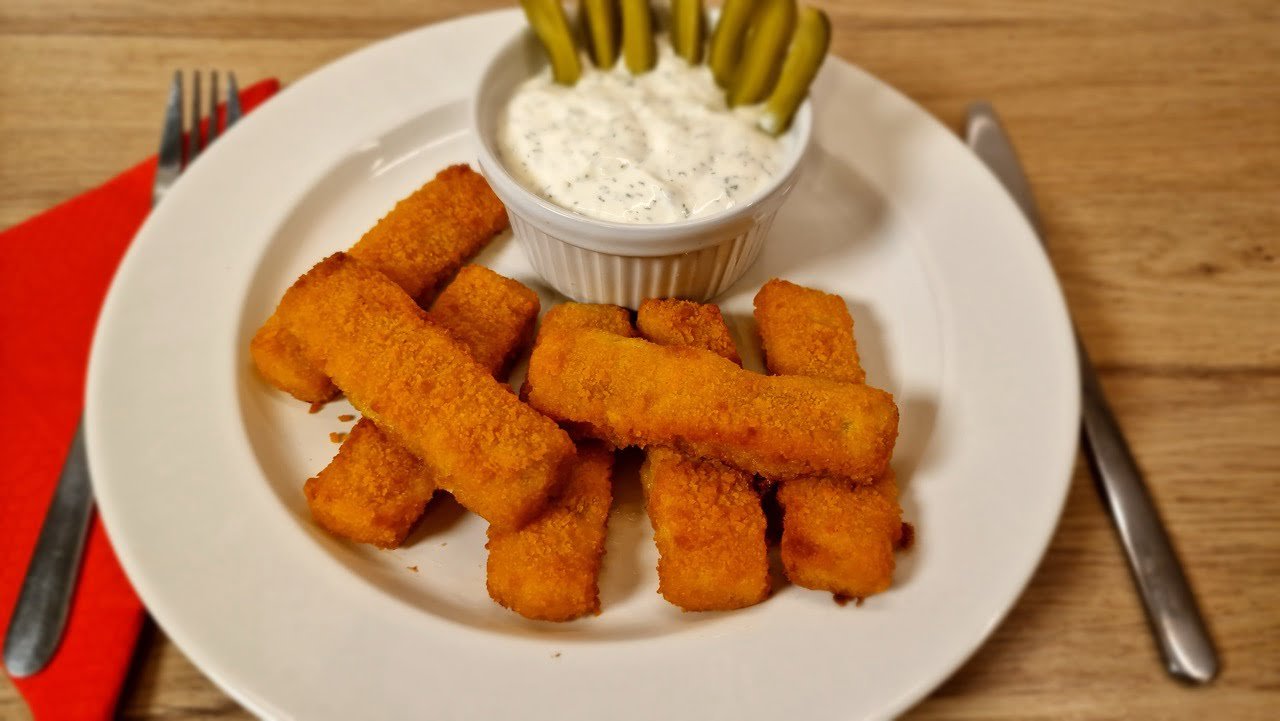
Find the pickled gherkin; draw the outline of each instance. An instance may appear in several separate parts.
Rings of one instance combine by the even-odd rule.
[[[652,69],[656,61],[656,50],[653,29],[652,13],[648,0],[621,0],[622,32],[622,53],[628,70],[634,74],[644,73]]]
[[[725,0],[718,20],[712,33],[709,44],[707,62],[717,83],[727,89],[732,81],[741,56],[743,39],[754,12],[756,0]]]
[[[672,45],[676,53],[690,64],[697,64],[702,61],[704,32],[705,32],[703,3],[699,0],[671,0],[671,26],[670,33]]]
[[[825,59],[831,41],[831,25],[827,16],[822,10],[806,7],[800,11],[791,43],[779,74],[776,86],[766,101],[765,108],[759,122],[761,128],[770,134],[777,135],[787,130],[797,109],[805,97],[812,82]]]
[[[734,72],[728,95],[729,106],[734,106],[757,103],[766,98],[772,91],[779,73],[779,65],[795,28],[797,12],[795,0],[763,0],[753,14],[740,61]]]
[[[619,54],[618,39],[618,13],[617,0],[581,0],[580,11],[583,16],[583,24],[590,55],[596,67],[605,70],[613,68]]]
[[[565,85],[575,85],[581,74],[581,66],[573,33],[562,7],[557,0],[521,0],[521,5],[531,26],[542,43],[550,61],[554,78],[557,83]]]
[[[709,31],[703,0],[670,0],[669,33],[672,50],[690,65],[706,62],[716,83],[725,90],[726,103],[731,107],[765,103],[757,124],[763,131],[776,136],[786,131],[824,61],[831,42],[831,23],[824,11],[809,7],[798,9],[796,0],[724,0],[716,25]],[[581,39],[593,64],[601,70],[612,70],[620,54],[630,74],[641,74],[652,70],[657,63],[654,14],[648,0],[581,0],[572,27],[561,4],[555,0],[520,0],[527,18],[547,53],[555,82],[573,86],[583,73],[578,44]]]

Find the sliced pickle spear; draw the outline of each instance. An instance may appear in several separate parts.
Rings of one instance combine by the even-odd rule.
[[[581,66],[573,34],[563,9],[557,0],[521,0],[521,5],[530,24],[541,41],[550,61],[555,82],[565,85],[574,85],[581,75]]]
[[[656,61],[656,53],[652,23],[651,9],[648,0],[621,0],[622,30],[622,52],[628,70],[634,74],[644,73],[651,69]]]
[[[709,42],[707,62],[717,83],[724,88],[728,88],[731,83],[741,55],[744,35],[751,20],[757,0],[725,0]]]
[[[703,53],[704,25],[704,12],[701,0],[671,0],[671,40],[675,53],[691,64],[701,63]]]
[[[759,102],[769,95],[779,74],[779,66],[796,24],[797,9],[795,0],[763,0],[753,14],[750,27],[739,64],[734,73],[728,96],[729,106],[736,106]]]
[[[793,36],[774,89],[767,99],[759,124],[764,131],[774,135],[781,134],[787,130],[798,107],[806,96],[810,86],[827,55],[831,38],[831,27],[829,19],[822,10],[806,7],[800,11]]]
[[[618,15],[617,0],[581,0],[580,11],[584,17],[584,27],[590,54],[594,63],[598,68],[607,70],[613,67],[619,54],[617,31],[618,27]]]

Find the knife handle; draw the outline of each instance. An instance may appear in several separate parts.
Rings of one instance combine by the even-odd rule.
[[[1107,509],[1112,518],[1168,672],[1178,679],[1195,684],[1208,683],[1219,671],[1219,660],[1184,573],[1130,449],[1105,398],[1099,380],[1083,346],[1077,336],[1083,393],[1083,434],[1087,458]]]
[[[39,536],[4,640],[3,652],[5,667],[14,678],[22,678],[40,671],[51,659],[61,640],[76,583],[93,503],[82,419],[76,430]]]

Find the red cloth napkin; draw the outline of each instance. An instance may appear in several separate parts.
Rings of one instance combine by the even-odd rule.
[[[0,438],[0,616],[6,629],[38,534],[81,411],[89,346],[99,310],[119,260],[149,211],[156,160],[154,156],[104,184],[1,233],[0,260],[4,278],[0,285],[0,378],[4,379],[8,419]],[[96,516],[91,525],[80,578],[63,641],[50,664],[36,675],[14,681],[37,721],[89,721],[112,718],[143,619],[143,607],[122,571]],[[279,82],[268,78],[241,92],[243,110],[249,111],[278,91]]]

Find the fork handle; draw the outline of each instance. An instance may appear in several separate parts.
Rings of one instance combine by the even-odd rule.
[[[1101,495],[1112,518],[1168,672],[1178,679],[1192,683],[1207,683],[1217,675],[1219,664],[1215,650],[1181,566],[1130,449],[1105,398],[1095,370],[1077,336],[1083,395],[1083,433],[1088,459]]]
[[[78,572],[93,503],[84,439],[83,418],[77,427],[31,559],[15,609],[5,636],[3,651],[5,666],[13,677],[24,677],[36,673],[46,665],[58,647],[63,633]]]

